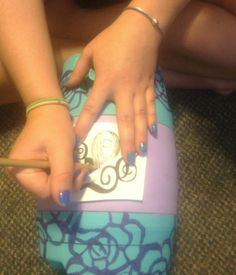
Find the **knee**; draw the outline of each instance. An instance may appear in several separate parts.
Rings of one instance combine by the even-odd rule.
[[[213,4],[217,5],[223,8],[229,12],[234,14],[235,16],[236,14],[236,1],[234,0],[209,0],[207,1]]]

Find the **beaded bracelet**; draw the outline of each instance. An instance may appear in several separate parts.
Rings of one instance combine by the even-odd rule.
[[[161,27],[160,26],[159,20],[153,16],[147,13],[146,11],[139,7],[133,6],[129,6],[124,9],[125,10],[133,10],[140,13],[146,17],[151,23],[155,29],[159,30],[159,31],[161,34],[163,38],[164,34],[164,33]]]
[[[34,101],[29,104],[26,108],[26,117],[30,111],[41,106],[46,105],[52,105],[50,104],[57,105],[62,105],[69,109],[69,105],[68,104],[64,98],[56,97],[50,97],[46,98],[42,98]]]

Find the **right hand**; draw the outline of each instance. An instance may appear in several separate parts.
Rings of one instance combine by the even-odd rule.
[[[15,143],[8,158],[17,159],[49,160],[51,169],[49,174],[45,171],[40,169],[30,168],[25,169],[13,168],[8,169],[11,174],[28,190],[33,193],[38,197],[45,198],[52,196],[55,201],[60,205],[66,205],[69,201],[69,196],[72,188],[74,168],[73,157],[73,152],[75,141],[75,136],[68,110],[64,106],[54,105],[44,105],[29,112],[25,126]]]
[[[126,162],[132,165],[135,163],[136,152],[141,155],[145,155],[147,151],[148,129],[155,134],[157,121],[155,103],[154,78],[159,46],[161,42],[161,35],[157,32],[146,18],[137,13],[130,14],[129,12],[125,12],[109,27],[107,28],[96,37],[84,48],[83,52],[74,69],[69,80],[65,85],[67,87],[74,87],[79,84],[92,65],[96,73],[95,82],[77,121],[76,127],[76,133],[82,141],[86,136],[93,123],[97,118],[101,111],[106,101],[113,100],[116,106],[117,116],[117,121],[119,133],[122,156]]]

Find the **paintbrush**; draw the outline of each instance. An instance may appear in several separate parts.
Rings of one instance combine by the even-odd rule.
[[[22,160],[16,159],[0,158],[0,166],[5,167],[9,167],[28,168],[37,168],[50,170],[50,165],[49,161],[41,160]],[[75,170],[80,170],[85,169],[91,171],[96,170],[97,168],[95,165],[79,163],[80,162],[76,162],[74,163],[75,167]]]

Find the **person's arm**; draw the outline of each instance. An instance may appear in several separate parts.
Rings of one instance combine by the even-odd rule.
[[[20,93],[23,100],[26,105],[33,101],[43,98],[54,97],[62,97],[58,82],[56,70],[51,46],[44,14],[43,1],[39,0],[12,0],[10,1],[0,0],[0,58],[13,80]],[[73,157],[74,135],[68,110],[63,105],[45,105],[32,110],[27,117],[26,125],[14,145],[10,155],[11,158],[22,159],[46,159],[50,161],[51,169],[50,176],[44,171],[37,169],[10,169],[10,171],[21,183],[26,188],[40,197],[47,197],[52,195],[57,202],[63,204],[68,202],[68,195],[71,189],[73,177]]]
[[[137,6],[143,8],[145,11],[158,19],[160,23],[160,25],[164,32],[165,32],[176,17],[181,11],[190,1],[191,0],[133,0],[132,2],[131,0],[129,6]]]
[[[146,153],[147,145],[147,128],[155,135],[157,130],[156,126],[154,82],[154,77],[156,65],[158,58],[158,50],[162,40],[162,35],[159,29],[154,28],[148,18],[136,11],[132,10],[124,10],[114,23],[93,39],[85,48],[72,74],[70,79],[66,85],[70,87],[78,84],[91,66],[95,68],[96,76],[93,88],[81,113],[76,126],[77,133],[81,140],[85,137],[89,129],[102,108],[106,100],[114,100],[116,104],[118,125],[123,158],[132,165],[135,161],[136,152],[142,155]],[[132,0],[129,5],[142,8],[148,14],[158,19],[161,28],[164,33],[184,6],[190,1],[186,0]]]
[[[0,0],[0,56],[1,60],[7,69],[16,85],[23,99],[26,104],[39,98],[53,96],[58,97],[62,97],[62,95],[58,84],[57,75],[53,54],[44,13],[43,0],[36,0],[32,1],[28,0],[14,0],[8,1]]]

